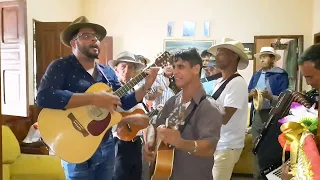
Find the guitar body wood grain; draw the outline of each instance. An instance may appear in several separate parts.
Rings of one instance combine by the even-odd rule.
[[[171,176],[173,168],[174,156],[174,149],[170,147],[169,147],[163,143],[162,142],[158,149],[156,157],[156,161],[150,167],[151,173],[151,180],[169,180],[169,179]]]
[[[121,140],[125,141],[129,141],[133,140],[136,136],[138,132],[139,131],[147,127],[145,126],[140,126],[136,124],[129,124],[130,128],[122,128],[121,130],[117,130],[117,135]],[[140,109],[136,109],[132,112],[121,112],[122,117],[124,117],[136,114],[145,114],[144,110]]]
[[[105,134],[111,127],[119,122],[122,118],[121,114],[117,112],[110,114],[108,113],[106,117],[101,117],[101,120],[94,120],[90,114],[87,106],[63,110],[49,109],[45,108],[41,111],[38,117],[38,123],[40,134],[44,142],[55,155],[64,160],[71,163],[80,163],[86,161],[92,156],[100,144]],[[103,83],[96,83],[89,88],[85,93],[90,93],[105,90],[110,90],[110,87]]]

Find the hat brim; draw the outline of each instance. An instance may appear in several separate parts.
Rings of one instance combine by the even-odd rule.
[[[270,52],[260,52],[256,54],[254,54],[254,56],[256,59],[260,59],[260,56],[263,54],[271,54],[275,56],[275,61],[277,61],[281,59],[281,56],[278,54]]]
[[[134,64],[136,69],[136,71],[138,71],[146,67],[145,66],[143,63],[135,62],[137,61],[128,60],[122,59],[124,60],[112,60],[108,61],[108,65],[114,69],[116,65],[117,66],[120,62],[129,62]]]
[[[100,35],[100,37],[99,41],[103,40],[107,33],[106,29],[102,26],[98,24],[92,23],[76,23],[78,24],[73,24],[69,26],[61,32],[60,37],[61,42],[66,46],[69,47],[71,47],[70,42],[72,40],[72,36],[74,32],[82,28],[93,28],[96,32],[96,34]]]
[[[248,56],[245,53],[245,52],[236,46],[231,44],[216,44],[218,45],[214,45],[208,49],[208,53],[209,52],[215,56],[216,56],[217,52],[217,51],[219,48],[223,48],[228,49],[239,55],[240,59],[237,69],[242,70],[246,68],[248,66],[249,62]]]

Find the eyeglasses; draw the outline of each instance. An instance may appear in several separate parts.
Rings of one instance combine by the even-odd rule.
[[[97,34],[84,33],[80,35],[73,40],[81,39],[88,40],[88,39],[97,38],[95,39],[100,40],[101,36]]]

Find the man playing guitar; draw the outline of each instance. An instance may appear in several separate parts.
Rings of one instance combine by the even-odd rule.
[[[116,144],[116,151],[115,168],[112,180],[128,180],[126,179],[135,180],[141,180],[142,168],[142,151],[141,153],[142,145],[142,135],[140,130],[137,135],[133,140],[129,141],[124,141],[117,137],[117,135],[114,131],[114,133]],[[136,58],[132,52],[124,51],[118,55],[117,59],[115,60],[108,61],[108,64],[114,69],[119,80],[121,84],[124,84],[134,77],[135,74],[145,68],[144,64],[140,62]],[[142,102],[138,104],[133,108],[138,108],[142,109],[146,112],[149,110],[145,109],[146,106],[142,104]],[[138,89],[138,87],[131,90]]]
[[[115,111],[115,107],[119,105],[126,110],[131,108],[141,101],[151,87],[156,77],[158,69],[150,69],[146,78],[144,86],[133,92],[121,98],[105,91],[93,93],[84,93],[90,86],[98,82],[106,83],[115,90],[121,87],[113,70],[109,67],[95,62],[98,57],[100,50],[100,42],[106,35],[106,30],[101,25],[90,23],[86,17],[82,16],[71,23],[67,28],[63,30],[60,37],[63,44],[72,49],[72,55],[55,60],[50,64],[41,80],[37,94],[36,104],[40,107],[54,109],[67,109],[90,105],[94,105],[97,107],[106,109],[110,112]],[[70,163],[62,160],[62,165],[64,169],[67,180],[111,180],[114,167],[114,141],[110,130],[108,131],[97,150],[90,159],[81,163]],[[60,123],[58,118],[56,123]]]
[[[212,180],[212,175],[211,170],[214,163],[213,155],[215,151],[217,143],[220,137],[220,130],[222,123],[222,116],[218,107],[213,103],[212,98],[206,96],[206,94],[200,82],[200,75],[202,67],[202,60],[196,49],[190,49],[175,53],[173,57],[173,72],[176,84],[176,85],[183,90],[175,96],[171,97],[165,104],[156,122],[157,132],[157,137],[167,144],[174,146],[174,153],[173,170],[171,174],[170,180],[193,180],[197,179],[206,180]],[[189,121],[185,121],[185,125],[182,131],[168,128],[162,128],[158,126],[164,124],[172,111],[179,105],[183,105],[186,107],[184,117],[186,117],[191,114]],[[145,158],[150,161],[155,161],[155,152],[152,151],[148,143],[146,143],[143,148]]]

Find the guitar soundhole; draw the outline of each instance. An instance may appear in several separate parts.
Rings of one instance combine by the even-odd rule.
[[[108,126],[111,120],[111,116],[110,112],[107,116],[107,117],[102,120],[93,120],[88,124],[87,128],[91,135],[92,134],[94,136],[99,136]]]

